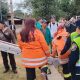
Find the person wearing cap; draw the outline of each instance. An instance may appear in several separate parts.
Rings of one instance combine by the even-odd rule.
[[[50,29],[52,40],[54,38],[54,34],[58,31],[57,30],[58,25],[56,21],[55,16],[52,16],[51,19],[50,23],[48,25],[49,30]]]
[[[15,36],[14,35],[10,28],[6,27],[5,23],[2,21],[0,21],[0,40],[12,43],[14,43],[15,45],[16,41]],[[16,68],[16,63],[14,57],[14,55],[3,51],[1,51],[1,53],[2,57],[5,70],[4,73],[7,73],[10,69],[10,67],[8,63],[8,56],[6,55],[9,55],[10,65],[11,63],[12,71],[15,73],[17,73]]]
[[[80,80],[80,21],[79,19],[76,23],[77,28],[76,31],[78,34],[72,41],[71,50],[70,48],[71,52],[69,59],[69,67],[71,71],[72,75],[72,80]]]
[[[49,28],[47,26],[48,24],[46,20],[44,18],[42,24],[42,29],[41,30],[43,34],[48,45],[51,45],[52,39],[51,38],[51,34]]]

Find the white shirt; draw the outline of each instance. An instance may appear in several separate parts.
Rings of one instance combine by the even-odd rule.
[[[54,24],[51,23],[53,22],[49,23],[48,27],[50,30],[52,39],[54,37],[54,33],[57,32],[57,27],[58,29],[57,22]]]

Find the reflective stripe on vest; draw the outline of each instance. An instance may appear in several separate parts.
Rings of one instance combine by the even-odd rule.
[[[46,61],[48,60],[43,60],[45,61],[34,63],[27,63],[23,62],[22,64],[25,66],[29,66],[33,67],[42,65],[48,62]]]
[[[22,60],[29,61],[41,61],[46,59],[46,57],[44,57],[42,58],[33,59],[27,58],[22,58]]]
[[[29,66],[34,67],[42,65],[46,63],[47,63],[47,58],[45,57],[41,58],[34,59],[26,58],[22,58],[23,63],[21,63],[25,66]]]
[[[64,74],[64,78],[67,78],[71,77],[71,73],[67,74]]]
[[[78,76],[80,76],[80,74],[75,74]]]

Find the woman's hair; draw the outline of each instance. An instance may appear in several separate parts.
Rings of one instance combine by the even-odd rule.
[[[24,42],[30,42],[35,40],[34,34],[35,26],[35,20],[33,19],[28,19],[24,20],[24,28],[21,32],[20,34],[21,36],[21,40]]]

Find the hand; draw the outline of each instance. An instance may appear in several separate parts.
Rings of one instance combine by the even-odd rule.
[[[50,54],[51,57],[53,57],[53,54]]]
[[[48,64],[51,65],[53,64],[53,57],[48,57]]]

